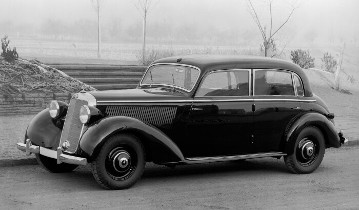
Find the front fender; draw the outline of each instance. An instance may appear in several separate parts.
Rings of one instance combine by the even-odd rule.
[[[54,121],[49,114],[48,108],[42,111],[36,115],[35,116],[30,122],[26,131],[24,142],[26,139],[30,139],[33,144],[44,147],[49,148],[56,148],[59,144],[60,139],[61,135],[61,129],[55,125]]]
[[[297,119],[291,126],[286,134],[285,139],[286,142],[285,151],[288,154],[292,154],[294,150],[294,146],[296,139],[303,128],[310,126],[314,126],[321,130],[322,133],[325,139],[327,149],[329,147],[333,147],[337,148],[341,146],[339,136],[333,123],[327,119],[324,115],[317,113],[306,113]]]
[[[122,116],[118,116],[112,117],[105,118],[90,126],[87,130],[82,137],[80,141],[80,148],[87,156],[92,157],[95,151],[100,147],[107,137],[115,133],[122,132],[132,132],[140,135],[146,138],[140,139],[144,144],[148,145],[152,145],[154,144],[159,145],[163,148],[167,149],[170,153],[172,157],[167,161],[183,161],[184,157],[182,153],[176,144],[167,136],[164,133],[157,129],[144,123],[141,121],[134,118]],[[165,152],[164,150],[159,152]]]

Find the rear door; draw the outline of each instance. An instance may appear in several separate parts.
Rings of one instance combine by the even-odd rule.
[[[255,152],[266,152],[279,151],[281,147],[281,141],[288,124],[294,121],[299,114],[303,111],[302,107],[304,102],[301,99],[304,93],[302,86],[298,82],[300,81],[298,76],[294,73],[288,71],[272,69],[253,69],[254,87],[253,97],[254,99],[254,113],[253,117],[254,133],[254,146]],[[302,88],[297,87],[298,85]]]

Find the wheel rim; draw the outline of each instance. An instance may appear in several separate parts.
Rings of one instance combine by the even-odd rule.
[[[303,139],[299,141],[298,146],[296,149],[296,156],[299,163],[303,166],[309,166],[314,163],[318,156],[319,152],[319,148],[317,145],[316,141],[314,141],[311,139],[307,138],[303,138]]]
[[[106,159],[105,165],[107,173],[115,180],[124,180],[131,176],[134,171],[135,172],[137,159],[135,153],[129,149],[122,147],[114,147],[108,155]]]

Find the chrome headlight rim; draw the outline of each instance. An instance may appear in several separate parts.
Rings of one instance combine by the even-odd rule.
[[[50,116],[54,119],[58,117],[60,113],[60,106],[58,102],[56,101],[58,100],[51,100],[49,107],[49,112]]]
[[[83,124],[85,124],[89,122],[91,115],[91,111],[88,105],[85,105],[81,106],[79,115],[80,121]]]

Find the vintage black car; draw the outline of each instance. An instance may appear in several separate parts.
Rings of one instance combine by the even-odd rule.
[[[294,173],[311,173],[321,164],[326,148],[333,147],[338,148],[346,141],[341,132],[337,132],[333,120],[334,116],[320,98],[313,94],[307,78],[300,67],[294,64],[280,60],[260,57],[208,56],[192,56],[172,57],[158,60],[150,65],[136,89],[83,92],[74,94],[69,104],[58,101],[51,101],[48,109],[42,111],[34,117],[27,128],[24,143],[17,143],[18,148],[28,154],[34,153],[39,163],[48,170],[55,173],[72,171],[79,165],[90,164],[94,178],[103,187],[109,189],[123,189],[131,186],[142,176],[146,161],[169,166],[198,163],[236,160],[267,157],[283,158],[288,170]]]

